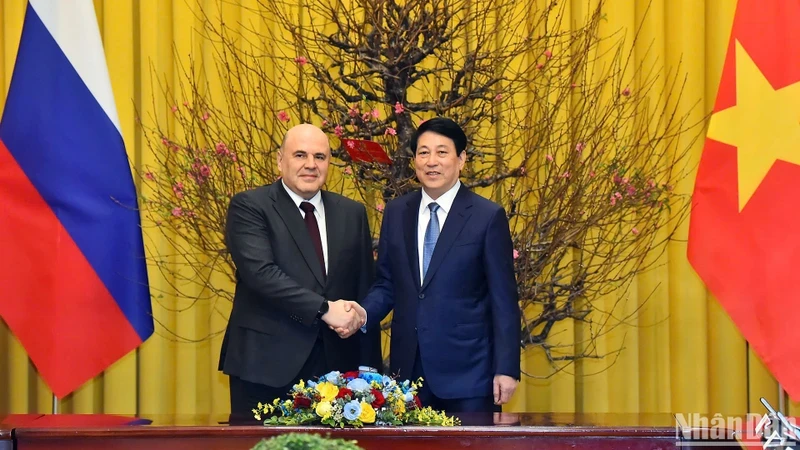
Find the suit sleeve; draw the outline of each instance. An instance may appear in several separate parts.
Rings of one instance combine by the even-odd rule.
[[[513,262],[513,244],[505,211],[501,208],[496,211],[491,220],[486,234],[484,258],[490,300],[494,338],[494,366],[496,375],[507,375],[516,379],[520,379],[521,325],[521,316],[518,300],[518,293]]]
[[[361,244],[359,247],[361,254],[359,255],[360,267],[358,273],[358,296],[357,300],[361,303],[368,293],[375,278],[374,261],[372,246],[372,239],[366,209],[362,206],[360,213],[361,217],[360,236]],[[381,329],[373,327],[365,333],[358,333],[357,335],[360,340],[361,356],[361,365],[366,365],[377,369],[381,372],[382,366],[381,335]]]
[[[226,230],[226,243],[242,282],[253,292],[272,307],[300,319],[300,323],[310,327],[314,322],[320,307],[325,300],[323,297],[300,285],[282,271],[274,261],[273,252],[273,243],[261,211],[253,203],[248,195],[238,194],[231,199],[227,217]]]
[[[391,209],[387,208],[382,221],[378,250],[378,256],[375,281],[372,286],[369,293],[362,303],[368,315],[367,328],[372,329],[379,328],[382,321],[394,307],[393,288],[393,280],[391,270],[391,263],[389,252],[390,227],[393,219]]]

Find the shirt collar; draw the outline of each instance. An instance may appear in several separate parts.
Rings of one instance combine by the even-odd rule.
[[[298,208],[299,209],[301,202],[308,201],[315,207],[316,211],[321,212],[323,207],[321,195],[321,191],[318,191],[312,198],[307,200],[303,198],[287,187],[283,179],[281,181],[282,186]]]
[[[434,200],[428,195],[424,188],[421,191],[422,193],[421,208],[427,208],[429,204],[435,201],[445,213],[449,213],[455,198],[461,185],[460,180],[457,180],[454,186],[444,193],[438,199]]]

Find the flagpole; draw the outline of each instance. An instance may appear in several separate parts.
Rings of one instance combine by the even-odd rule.
[[[52,396],[52,413],[55,414],[59,414],[59,403],[58,399],[54,393]]]

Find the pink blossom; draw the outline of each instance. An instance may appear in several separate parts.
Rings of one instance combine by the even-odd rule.
[[[622,91],[621,94],[624,96],[629,96],[631,93],[631,91],[629,87],[625,87]]]
[[[286,122],[290,121],[290,117],[288,113],[285,111],[283,110],[277,113],[277,119],[281,121],[282,122]]]
[[[395,136],[397,133],[395,129],[391,127],[388,127],[385,131],[385,135],[390,135]]]
[[[544,51],[544,55],[547,59],[551,59],[552,57],[552,52],[550,50],[546,50]]]
[[[170,146],[170,142],[169,141],[166,137],[162,137],[161,140],[162,144],[166,146]]]
[[[172,113],[173,112],[177,112],[178,111],[178,107],[177,105],[173,105],[171,108]]]
[[[347,167],[344,169],[344,173],[347,175],[352,175],[353,172],[351,167]],[[351,141],[350,143],[352,143]]]
[[[308,61],[306,57],[302,56],[298,56],[293,60],[297,63],[302,67],[302,66],[306,65]]]
[[[210,117],[210,113],[209,112],[205,112],[201,118],[203,121],[207,121]]]
[[[570,89],[571,88],[573,89],[577,87],[577,84],[575,83],[571,83],[570,85]]]
[[[343,135],[343,128],[341,125],[337,125],[334,130],[334,132],[336,136],[341,138]]]
[[[202,177],[206,178],[210,176],[211,172],[209,166],[204,164],[199,168],[199,172]]]
[[[326,126],[330,123],[326,120],[323,120],[321,124],[323,128],[324,127]]]
[[[547,154],[545,157],[547,161],[548,161],[552,162],[554,159],[552,155],[551,154]]]
[[[151,172],[146,172],[144,175],[145,178],[151,181],[154,181],[155,179],[155,177],[153,173]]]
[[[353,141],[347,141],[347,147],[351,149],[355,148],[355,142]]]
[[[230,155],[230,151],[227,146],[222,142],[220,142],[216,144],[215,148],[217,155],[223,156],[227,156]]]
[[[545,64],[540,63],[536,65],[536,68],[540,70],[543,69],[544,65]]]
[[[513,252],[513,259],[517,259],[519,257],[519,253],[517,249],[514,249]]]
[[[174,193],[178,199],[182,199],[183,197],[183,189],[184,187],[182,182],[177,182],[179,183],[174,184],[172,188],[172,189]]]
[[[376,119],[378,119],[380,116],[380,111],[376,108],[374,108],[371,112],[372,117]]]
[[[637,235],[639,234],[639,232],[638,228],[634,227],[631,230],[632,234]]]
[[[579,142],[576,146],[576,150],[578,153],[582,153],[582,152],[585,148],[585,143],[581,142]]]
[[[568,172],[563,173],[560,177],[563,178],[570,178],[571,174]]]
[[[655,188],[656,184],[654,181],[655,180],[650,179],[647,183],[649,188]]]
[[[617,200],[615,196],[613,194],[610,199],[610,203],[612,207],[613,206],[616,204]]]
[[[622,178],[622,181],[621,181],[623,185],[627,185],[629,182],[629,178],[627,177]]]
[[[358,106],[359,105],[354,105],[349,109],[348,113],[350,117],[357,117],[360,113]]]
[[[182,208],[180,207],[176,207],[172,209],[171,214],[175,217],[181,217],[183,214]]]
[[[526,173],[526,169],[525,167],[521,167],[519,170],[520,174],[524,175]]]
[[[362,120],[365,121],[365,122],[370,120],[372,116],[371,117],[371,113],[367,113],[369,112],[362,114]]]
[[[591,177],[595,177],[596,175],[595,171],[593,169],[591,172],[590,170],[589,176]]]
[[[190,104],[186,101],[184,101],[183,104],[184,107],[188,107],[189,105]]]
[[[632,185],[628,185],[627,190],[627,192],[626,192],[628,196],[632,196],[636,194],[636,188]]]
[[[503,96],[502,93],[498,93],[495,97],[494,100],[498,102],[502,100]]]
[[[237,169],[240,173],[243,179],[244,178],[246,177],[246,172],[244,167],[240,166]]]
[[[400,102],[396,102],[394,106],[394,110],[396,114],[402,114],[405,110],[404,106]]]
[[[385,207],[386,206],[382,203],[378,203],[376,206],[376,210],[379,212],[383,212]]]

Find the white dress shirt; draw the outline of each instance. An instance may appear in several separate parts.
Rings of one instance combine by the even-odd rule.
[[[288,188],[282,179],[282,184],[284,188],[296,205],[302,217],[305,218],[305,212],[300,208],[300,204],[304,201],[310,202],[315,207],[314,214],[317,220],[322,246],[326,275],[328,271],[328,246],[324,206],[320,190],[310,199],[306,200],[301,197]]]
[[[423,267],[423,262],[424,242],[426,230],[430,219],[430,213],[429,204],[435,202],[440,206],[437,211],[437,215],[439,222],[440,232],[443,227],[456,195],[461,185],[458,179],[456,184],[434,201],[422,188],[422,196],[418,216],[417,242],[418,246],[418,257],[420,276],[420,282],[424,282]]]

